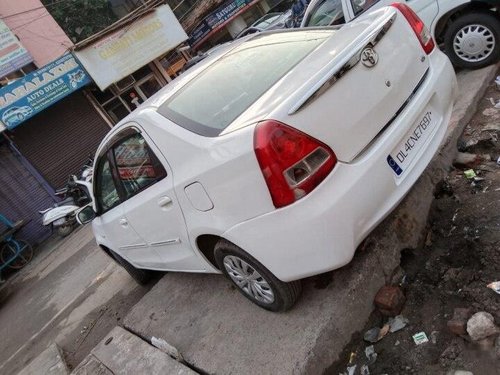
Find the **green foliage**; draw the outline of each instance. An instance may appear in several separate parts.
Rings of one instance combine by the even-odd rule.
[[[107,0],[42,0],[42,2],[52,16],[69,37],[76,43],[96,33],[115,22],[118,19],[111,9]]]

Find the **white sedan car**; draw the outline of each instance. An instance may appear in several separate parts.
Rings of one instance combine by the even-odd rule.
[[[500,61],[500,0],[406,0],[407,4],[413,9],[429,28],[433,36],[442,47],[453,63],[457,67],[469,69],[478,69]],[[312,27],[342,24],[362,16],[366,11],[380,8],[391,4],[395,0],[311,0],[302,20],[301,27]]]
[[[112,129],[98,149],[94,169],[93,187],[94,203],[79,213],[80,223],[92,221],[97,243],[139,281],[146,281],[149,270],[224,273],[249,300],[270,311],[284,311],[293,305],[301,291],[300,279],[342,267],[351,261],[358,245],[368,234],[401,200],[420,176],[438,149],[451,115],[456,87],[455,75],[448,58],[434,46],[434,42],[420,20],[407,6],[399,5],[378,10],[362,20],[339,27],[266,32],[238,40],[216,55],[211,56],[171,83]]]

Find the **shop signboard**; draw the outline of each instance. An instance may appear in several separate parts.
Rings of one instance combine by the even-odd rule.
[[[255,0],[233,0],[223,4],[223,5],[219,7],[208,16],[206,18],[208,25],[213,29],[228,20],[242,9],[248,5],[248,4],[253,2]]]
[[[231,0],[226,2],[217,8],[206,17],[199,26],[197,26],[190,36],[190,41],[191,46],[195,46],[200,41],[204,38],[212,31],[226,24],[236,15],[251,5],[258,2],[258,0]]]
[[[21,44],[17,38],[3,21],[0,19],[0,78],[20,69],[34,60],[29,53]]]
[[[80,49],[76,47],[74,53],[102,91],[112,84],[119,81],[150,62],[168,52],[189,38],[168,5],[163,5],[138,20],[131,23],[93,43]]]
[[[14,128],[41,111],[62,99],[73,92],[90,83],[91,79],[73,55],[69,54],[65,55],[40,69],[31,73],[0,89],[0,119],[4,126],[9,130]]]
[[[198,25],[190,35],[188,43],[192,46],[209,34],[212,29],[211,28],[207,23],[205,19]]]

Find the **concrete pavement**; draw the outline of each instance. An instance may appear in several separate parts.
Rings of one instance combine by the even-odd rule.
[[[62,240],[58,239],[52,240],[37,249],[35,260],[11,278],[0,289],[0,350],[0,374],[15,374],[22,368],[53,343],[57,343],[63,349],[70,364],[77,365],[109,330],[113,328],[129,308],[143,296],[149,289],[137,285],[124,270],[113,262],[97,247],[90,227],[81,227],[70,236]]]
[[[31,363],[18,373],[18,375],[37,375],[41,374],[48,375],[65,375],[69,374],[69,371],[64,360],[63,355],[60,348],[55,344],[53,344],[34,359]]]
[[[446,174],[442,171],[449,168],[456,152],[456,142],[471,117],[487,85],[498,69],[499,65],[472,72],[462,72],[458,75],[460,93],[445,140],[439,153],[411,191],[396,210],[373,232],[348,266],[334,272],[305,280],[302,298],[292,310],[283,314],[273,314],[260,309],[246,300],[225,280],[218,275],[168,274],[129,312],[124,322],[126,328],[146,338],[157,337],[165,340],[179,350],[186,361],[197,368],[212,374],[246,374],[261,373],[284,374],[297,373],[301,374],[322,373],[337,359],[353,334],[362,329],[373,308],[372,301],[377,290],[389,281],[400,260],[400,251],[406,248],[415,248],[422,240],[435,185]]]

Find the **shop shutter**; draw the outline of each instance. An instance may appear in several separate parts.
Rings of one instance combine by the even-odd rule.
[[[8,145],[7,142],[0,138],[0,213],[10,220],[14,221],[23,220],[27,223],[17,235],[17,237],[28,241],[33,245],[39,243],[52,234],[50,228],[41,225],[41,216],[38,211],[52,206],[54,202],[49,194],[21,162],[20,157],[14,154]],[[6,228],[2,226],[0,229],[2,231]]]
[[[21,152],[32,164],[54,189],[64,187],[69,175],[78,173],[90,154],[93,156],[99,144],[110,128],[86,98],[80,90],[67,97],[15,128],[10,134],[12,140]]]

